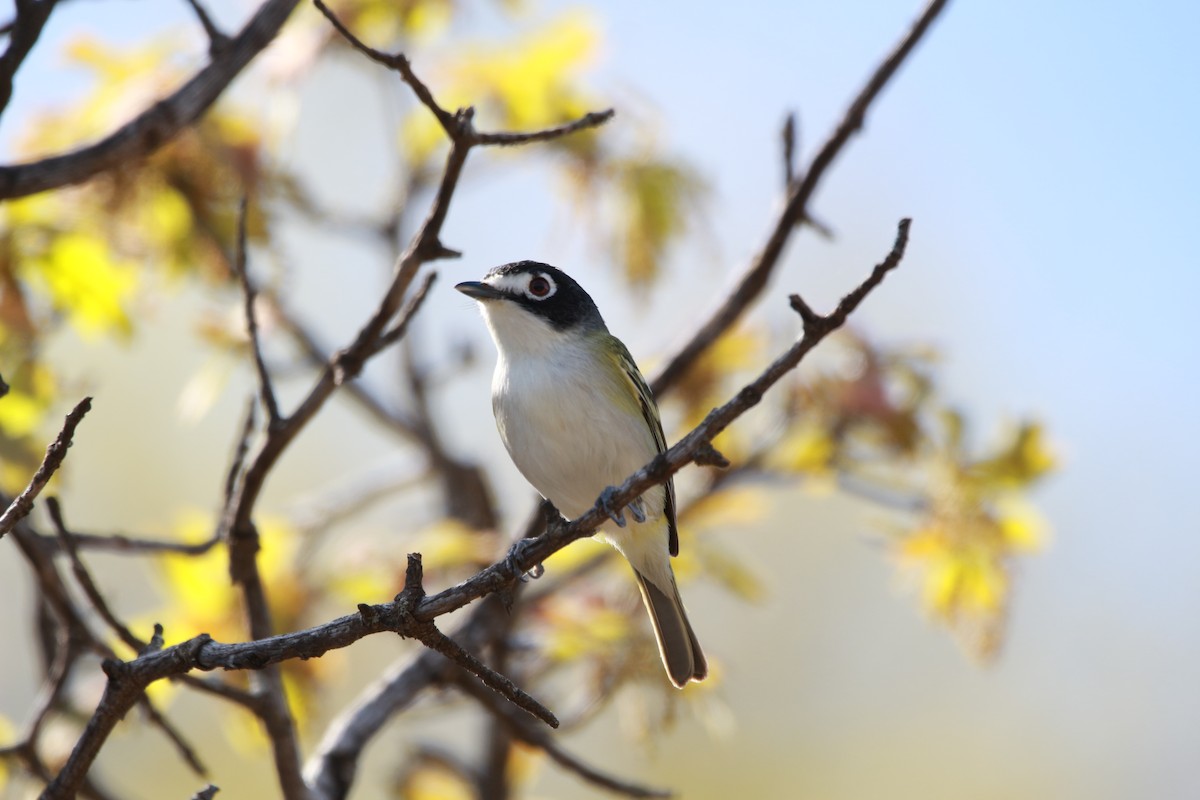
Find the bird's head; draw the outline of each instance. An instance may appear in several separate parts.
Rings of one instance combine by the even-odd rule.
[[[521,261],[499,266],[489,271],[482,281],[470,281],[457,284],[455,289],[479,302],[486,321],[499,349],[505,353],[541,352],[563,342],[576,341],[591,333],[608,330],[593,300],[577,282],[561,270],[540,262]]]

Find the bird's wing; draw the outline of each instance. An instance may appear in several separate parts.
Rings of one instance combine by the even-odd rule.
[[[668,449],[656,401],[653,394],[628,350],[621,341],[612,336],[614,348],[624,374],[637,398],[644,419],[653,437],[658,453],[663,453]],[[676,519],[676,505],[673,479],[668,479],[665,485],[665,515],[668,523],[669,543],[670,556],[677,556],[679,551],[679,543]]]

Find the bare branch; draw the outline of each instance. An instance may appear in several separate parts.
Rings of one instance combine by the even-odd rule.
[[[445,132],[453,140],[457,140],[459,133],[457,117],[438,104],[428,87],[415,74],[407,57],[402,54],[388,54],[370,47],[356,37],[321,0],[313,0],[315,5],[345,40],[355,49],[373,61],[399,73],[401,77],[410,87],[420,102],[432,112]]]
[[[0,58],[0,115],[6,108],[11,98],[15,74],[36,43],[50,15],[54,10],[57,0],[41,0],[41,2],[23,2],[19,0],[16,4],[17,12],[9,31],[9,42],[4,54]]]
[[[615,114],[615,110],[611,108],[597,112],[590,112],[575,120],[556,126],[536,131],[526,132],[475,132],[473,142],[480,145],[511,146],[553,140],[583,130],[600,126],[610,120]]]
[[[233,265],[244,295],[244,309],[248,334],[258,379],[260,398],[268,417],[267,424],[271,427],[280,424],[281,416],[270,376],[263,357],[255,304],[257,293],[248,275],[246,232],[248,205],[247,198],[244,194],[239,204],[236,248]]]
[[[175,747],[180,756],[196,776],[203,778],[208,776],[208,770],[200,759],[195,750],[178,729],[168,720],[158,710],[147,695],[143,695],[139,701],[148,720],[160,729]]]
[[[93,608],[103,620],[132,651],[139,652],[145,648],[146,644],[132,633],[126,626],[117,619],[96,585],[89,571],[81,560],[73,538],[66,526],[62,514],[61,507],[56,497],[48,497],[46,503],[48,511],[62,547],[68,555],[75,578]]]
[[[227,508],[231,502],[249,451],[249,447],[256,425],[256,408],[255,399],[252,395],[247,402],[247,407],[239,437],[236,445],[227,471],[224,487],[224,503]],[[215,543],[221,539],[218,531],[211,541]]]
[[[436,280],[437,272],[430,272],[410,299],[401,313],[398,322],[390,329],[380,336],[376,344],[368,351],[373,354],[397,342],[404,337],[411,321],[423,304],[430,289]]]
[[[80,557],[72,536],[66,526],[58,499],[50,496],[46,501],[48,511],[61,543],[71,562],[74,576],[94,609],[104,621],[130,649],[138,653],[147,650],[147,644],[134,635],[127,626],[120,622],[112,611]],[[161,729],[174,744],[183,759],[196,774],[203,777],[207,770],[200,761],[194,750],[178,731],[154,707],[147,696],[143,696],[140,701],[150,721]],[[156,630],[157,643],[156,649],[161,649],[161,627]],[[108,656],[114,655],[106,647],[102,647]]]
[[[556,728],[560,724],[552,712],[509,679],[489,667],[463,647],[438,630],[433,621],[404,620],[405,630],[402,634],[419,640],[427,647],[438,652],[475,676],[488,687],[531,715]],[[402,617],[408,616],[424,597],[422,582],[422,562],[420,553],[409,553],[404,592],[395,599]],[[374,612],[371,606],[364,604],[359,606],[360,613],[368,617]]]
[[[329,726],[305,767],[305,777],[312,792],[321,800],[342,800],[349,792],[362,751],[391,717],[409,707],[429,687],[447,682],[459,667],[432,650],[423,649],[414,656],[408,654],[371,685],[364,688],[358,699],[344,710]],[[491,644],[507,630],[508,611],[496,597],[490,597],[478,604],[463,625],[453,633],[454,639],[474,653]]]
[[[519,739],[542,750],[559,765],[588,782],[612,792],[629,797],[640,798],[665,798],[673,796],[671,791],[642,786],[601,772],[564,750],[545,729],[530,724],[509,706],[503,703],[493,694],[488,693],[460,672],[455,683],[460,689],[475,699]]]
[[[197,792],[192,796],[191,800],[213,800],[219,790],[218,786],[210,784]]]
[[[61,465],[71,444],[76,429],[78,425],[91,408],[91,397],[86,397],[67,415],[64,425],[56,439],[48,447],[42,463],[26,488],[19,496],[15,498],[0,517],[0,538],[10,531],[18,522],[30,513],[35,499]]]
[[[217,58],[230,45],[230,37],[218,29],[205,8],[198,0],[187,0],[209,39],[209,54],[211,58]]]
[[[0,168],[0,200],[20,197],[85,181],[103,171],[119,167],[127,168],[157,150],[198,119],[227,88],[232,81],[273,39],[300,0],[266,0],[241,31],[220,54],[173,94],[153,105],[105,138],[70,152],[45,158],[38,161]]]
[[[409,59],[403,53],[389,54],[366,45],[351,32],[321,0],[312,0],[316,6],[352,47],[373,61],[397,72],[410,87],[421,103],[432,112],[447,135],[454,143],[468,146],[479,145],[513,146],[551,140],[604,124],[616,114],[613,109],[588,113],[576,120],[538,131],[522,132],[478,132],[471,125],[472,109],[467,109],[452,113],[438,104],[429,88],[413,72]]]
[[[220,541],[216,538],[211,538],[203,542],[190,543],[151,539],[130,536],[123,534],[93,534],[72,532],[69,537],[78,550],[93,550],[135,554],[154,554],[171,553],[185,555],[201,555],[209,551]],[[62,549],[61,542],[56,537],[40,536],[40,543],[50,552],[57,552]]]
[[[862,128],[868,109],[944,8],[949,0],[932,0],[918,18],[909,32],[876,70],[849,107],[837,127],[816,155],[801,180],[790,185],[787,200],[766,242],[720,305],[677,352],[670,358],[650,383],[658,396],[677,383],[702,352],[734,324],[765,288],[797,223],[806,216],[808,203],[824,175],[855,132]]]
[[[790,187],[795,177],[795,155],[797,148],[797,118],[795,112],[788,112],[781,134],[783,150],[784,182],[785,190]]]

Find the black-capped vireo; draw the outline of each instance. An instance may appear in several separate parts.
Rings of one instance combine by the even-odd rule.
[[[492,402],[499,433],[513,461],[525,478],[569,520],[582,514],[667,447],[655,399],[624,344],[609,332],[592,298],[577,282],[558,269],[538,262],[522,261],[494,268],[479,282],[461,282],[455,289],[478,301],[498,352],[492,387]],[[615,524],[597,533],[628,559],[653,625],[662,661],[673,684],[680,688],[707,676],[707,664],[680,599],[669,558],[678,553],[674,486],[671,481],[650,490],[627,508],[632,519],[627,522],[622,509],[606,508]]]

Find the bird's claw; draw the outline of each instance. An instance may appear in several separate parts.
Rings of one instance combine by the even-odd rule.
[[[615,509],[612,501],[617,492],[616,487],[609,486],[601,494],[599,500],[602,509],[617,526],[623,528],[627,525],[622,509]],[[647,518],[642,498],[638,497],[626,506],[634,520],[638,523],[644,523]]]
[[[640,496],[628,505],[631,514],[637,523],[644,523],[647,519],[642,498]]]
[[[616,487],[610,486],[603,490],[599,498],[599,502],[601,507],[613,522],[620,528],[624,528],[626,524],[622,511],[613,507],[612,500],[617,491]]]
[[[538,563],[526,571],[519,566],[527,550],[532,544],[532,539],[522,538],[512,544],[504,560],[505,565],[523,582],[541,577],[544,572],[544,564]]]

